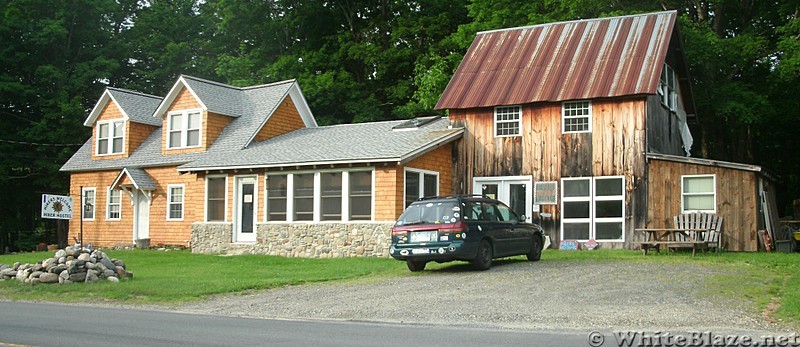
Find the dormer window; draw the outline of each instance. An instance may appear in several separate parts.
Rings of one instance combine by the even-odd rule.
[[[97,122],[97,132],[96,155],[107,155],[122,154],[124,149],[124,138],[125,120],[112,120],[110,121],[101,121]]]
[[[196,110],[189,110],[170,112],[168,115],[168,126],[167,149],[193,148],[201,146],[202,111],[198,109]]]

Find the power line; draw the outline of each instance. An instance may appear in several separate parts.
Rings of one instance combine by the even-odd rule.
[[[44,143],[30,142],[22,141],[6,140],[0,139],[0,142],[7,143],[16,144],[29,145],[42,146],[63,147],[81,146],[84,143],[70,144],[64,144]]]

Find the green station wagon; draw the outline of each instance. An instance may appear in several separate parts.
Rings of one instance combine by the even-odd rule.
[[[492,259],[526,254],[528,260],[535,261],[540,260],[544,237],[540,225],[525,222],[524,216],[519,216],[511,209],[500,201],[483,197],[467,195],[456,195],[447,197],[424,198],[411,204],[399,218],[392,230],[392,242],[389,253],[394,259],[405,261],[410,271],[423,271],[428,261],[445,262],[458,260],[471,262],[476,270],[485,270],[491,267]]]

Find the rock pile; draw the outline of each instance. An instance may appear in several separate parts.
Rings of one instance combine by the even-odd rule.
[[[133,273],[126,270],[126,264],[121,260],[111,259],[102,251],[70,246],[56,252],[54,257],[43,260],[34,264],[22,264],[18,262],[12,265],[0,264],[0,280],[16,279],[25,283],[35,284],[40,283],[55,283],[66,284],[76,282],[95,282],[103,280],[117,283],[121,279],[129,279],[133,277]]]

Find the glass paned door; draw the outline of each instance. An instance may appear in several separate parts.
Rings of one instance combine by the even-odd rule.
[[[255,242],[256,238],[255,226],[257,206],[257,196],[256,177],[236,177],[236,219],[234,224],[235,230],[235,242]]]
[[[478,177],[473,179],[473,194],[479,194],[489,198],[497,199],[503,202],[516,212],[518,216],[525,216],[527,221],[531,221],[532,207],[532,178],[525,176],[510,176],[506,177]]]

